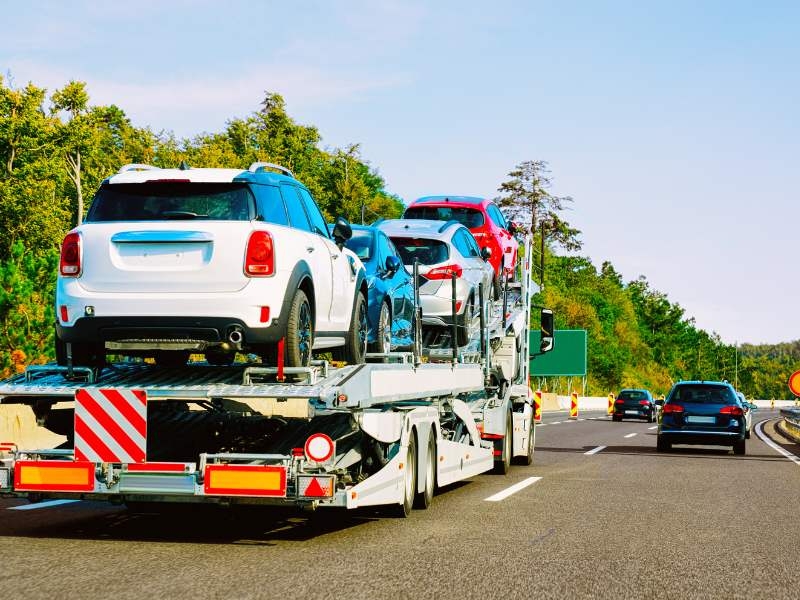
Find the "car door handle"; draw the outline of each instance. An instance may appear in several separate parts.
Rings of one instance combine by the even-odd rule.
[[[307,252],[311,253],[312,252],[316,249],[312,246],[306,248]]]

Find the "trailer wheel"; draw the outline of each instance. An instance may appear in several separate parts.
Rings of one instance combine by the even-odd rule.
[[[504,438],[495,442],[495,449],[499,449],[501,453],[499,460],[495,460],[493,473],[503,475],[509,473],[511,462],[513,438],[512,416],[509,412],[507,416],[506,430]]]
[[[416,494],[415,498],[414,507],[420,509],[426,509],[432,504],[436,483],[436,455],[435,432],[433,428],[429,434],[428,446],[426,456],[426,460],[424,472],[425,477],[424,488],[422,492]]]
[[[403,501],[398,505],[394,506],[392,511],[395,516],[403,518],[410,516],[412,510],[416,488],[417,473],[416,464],[417,463],[416,436],[415,432],[412,432],[406,454],[403,475]]]
[[[531,422],[527,445],[527,452],[525,456],[521,456],[515,457],[514,463],[526,466],[533,464],[533,460],[535,445],[535,424]]]

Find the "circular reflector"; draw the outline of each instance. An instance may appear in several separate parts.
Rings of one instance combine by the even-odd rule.
[[[321,433],[317,433],[310,436],[307,440],[304,447],[305,454],[307,458],[316,462],[323,462],[329,459],[332,455],[334,451],[334,442],[328,435]]]

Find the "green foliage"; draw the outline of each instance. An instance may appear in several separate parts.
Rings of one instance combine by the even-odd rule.
[[[44,362],[53,356],[54,291],[55,275],[58,265],[58,250],[52,249],[42,252],[30,252],[19,241],[12,246],[9,258],[0,262],[0,355],[0,371],[5,377],[26,364]]]

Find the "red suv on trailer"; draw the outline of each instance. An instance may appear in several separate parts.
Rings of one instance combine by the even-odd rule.
[[[429,219],[446,221],[454,220],[466,226],[471,232],[481,247],[489,247],[491,254],[489,260],[495,271],[497,291],[499,288],[501,271],[513,276],[517,258],[518,243],[513,234],[513,226],[507,222],[501,211],[493,201],[484,198],[464,196],[426,196],[418,199],[410,204],[403,215],[403,219]]]

